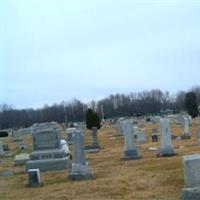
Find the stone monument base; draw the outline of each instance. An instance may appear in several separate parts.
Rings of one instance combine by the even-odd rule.
[[[124,159],[127,160],[137,160],[142,158],[143,157],[139,156],[137,150],[128,150],[124,152]]]
[[[196,187],[192,188],[183,188],[181,194],[181,200],[200,200],[200,187]]]
[[[30,159],[30,155],[28,154],[24,154],[26,153],[22,154],[15,155],[15,158],[14,159],[15,165],[22,165],[26,164],[26,161],[27,163]]]
[[[161,156],[162,157],[166,157],[164,156],[168,157],[166,156],[172,156],[177,155],[174,150],[173,148],[163,148],[165,149],[161,149],[159,155],[158,153],[158,157]]]
[[[30,169],[40,169],[41,172],[49,171],[54,170],[58,170],[67,169],[71,168],[71,160],[69,158],[65,157],[66,158],[47,159],[37,160],[31,160],[27,162],[26,163],[26,171],[28,171]]]
[[[100,151],[100,149],[102,149],[104,148],[99,145],[87,145],[89,146],[85,146],[85,151],[89,153],[92,153]]]
[[[85,180],[90,179],[94,179],[94,177],[91,171],[88,166],[88,165],[72,164],[72,168],[69,174],[69,179],[73,181]]]
[[[61,149],[50,149],[52,150],[47,150],[35,151],[30,154],[30,159],[26,164],[26,170],[31,169],[40,169],[40,171],[41,171],[58,170],[67,169],[71,168],[71,164],[70,155]]]

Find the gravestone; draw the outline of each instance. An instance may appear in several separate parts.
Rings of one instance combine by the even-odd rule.
[[[92,135],[93,141],[92,145],[94,148],[95,149],[101,148],[100,147],[98,139],[98,131],[97,127],[92,127]]]
[[[146,143],[147,141],[146,136],[144,132],[145,131],[140,131],[137,138],[137,142],[142,143]]]
[[[127,160],[135,159],[139,159],[142,157],[138,155],[138,151],[136,145],[135,146],[134,141],[133,126],[129,121],[125,121],[124,124],[124,140],[125,144],[124,159]]]
[[[152,131],[152,142],[158,142],[158,129],[157,128],[153,128]]]
[[[97,127],[92,127],[92,145],[89,145],[85,146],[85,150],[88,152],[97,152],[102,148],[99,144],[98,137],[98,131]]]
[[[40,171],[58,170],[63,169],[67,169],[71,167],[71,161],[69,156],[61,147],[61,142],[60,144],[61,139],[60,130],[58,125],[55,121],[50,123],[45,123],[37,124],[33,125],[31,131],[32,131],[33,145],[33,151],[30,155],[30,159],[26,164],[26,170],[33,169],[40,169]]]
[[[23,165],[28,161],[30,160],[30,155],[25,153],[21,154],[15,155],[14,161],[15,165]]]
[[[184,131],[182,137],[182,139],[190,139],[191,137],[189,127],[189,118],[188,117],[184,117]]]
[[[172,140],[171,135],[170,124],[169,119],[168,119],[165,118],[160,120],[160,135],[161,133],[160,138],[160,154],[158,155],[163,156],[170,156],[175,155],[174,149],[172,145]]]
[[[40,175],[40,170],[38,169],[29,169],[28,172],[28,181],[29,179],[28,186],[31,187],[38,187],[42,185]]]
[[[69,145],[70,143],[70,146],[73,142],[73,137],[72,136],[73,134],[76,130],[76,128],[68,128],[66,129],[67,137],[67,141]]]
[[[84,134],[82,130],[77,130],[73,135],[73,159],[72,168],[69,174],[69,179],[74,181],[78,180],[91,179],[93,178],[93,175],[89,167],[87,162],[86,161],[85,157],[84,140]]]
[[[133,126],[133,130],[134,138],[137,139],[139,132],[139,130],[137,126]]]
[[[3,143],[4,142],[0,141],[0,156],[4,156],[5,154],[3,147]]]
[[[200,198],[200,160],[200,154],[193,154],[195,155],[191,155],[183,156],[183,160],[184,170],[185,181],[186,187],[182,189],[181,196],[181,200],[199,200]]]
[[[118,120],[115,125],[116,134],[120,136],[123,136],[124,132],[123,134],[123,121],[125,120],[121,119],[118,119]]]

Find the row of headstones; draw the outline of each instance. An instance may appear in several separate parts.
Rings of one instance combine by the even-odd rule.
[[[180,138],[185,139],[189,139],[191,137],[190,132],[190,127],[189,127],[191,123],[190,118],[191,117],[186,116],[184,117],[183,118],[184,123],[184,128],[182,137]],[[134,134],[138,142],[145,142],[146,140],[146,138],[144,132],[145,129],[144,128],[139,130],[137,126],[133,125],[134,127]],[[119,120],[116,124],[115,126],[117,135],[124,135],[124,124],[126,120]],[[152,142],[157,141],[158,139],[158,132],[156,128],[152,129]],[[160,120],[163,118],[160,118],[159,121],[160,123]],[[131,120],[130,121],[131,123]]]
[[[160,130],[161,134],[160,141],[161,148],[160,149],[160,156],[171,156],[176,154],[172,145],[171,137],[170,124],[169,119],[164,118],[160,120]],[[127,120],[127,121],[124,122],[124,132],[125,150],[124,155],[125,159],[138,159],[142,157],[140,156],[139,156],[137,148],[135,143],[134,132],[133,128],[132,123]]]

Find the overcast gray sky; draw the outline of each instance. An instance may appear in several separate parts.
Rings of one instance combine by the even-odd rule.
[[[200,1],[118,1],[102,1],[98,0],[78,1],[42,0],[10,1],[1,1],[1,100],[18,108],[39,107],[45,104],[70,100],[74,97],[84,101],[101,98],[116,93],[126,93],[148,89],[157,88],[174,92],[182,89],[186,90],[195,85],[200,84]]]

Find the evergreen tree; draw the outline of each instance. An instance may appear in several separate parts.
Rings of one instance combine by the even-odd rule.
[[[186,92],[185,101],[185,108],[187,111],[189,115],[191,115],[192,118],[194,118],[198,116],[198,108],[196,98],[196,96],[194,92],[188,92],[187,94]]]
[[[101,121],[100,118],[97,113],[92,110],[93,109],[88,109],[86,115],[86,121],[87,129],[93,130],[92,129],[92,127],[97,127],[97,129],[100,129],[101,125]]]

